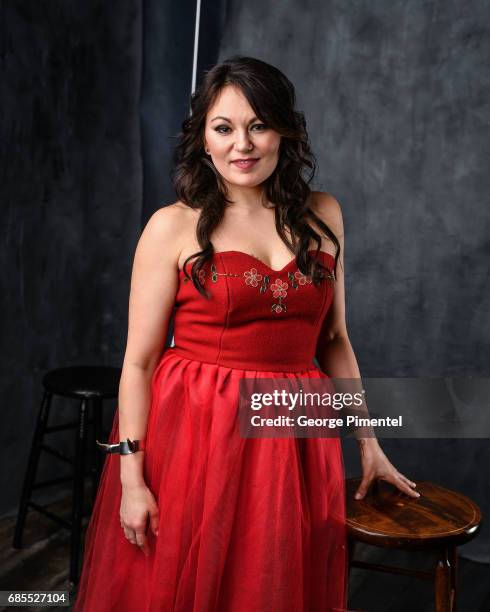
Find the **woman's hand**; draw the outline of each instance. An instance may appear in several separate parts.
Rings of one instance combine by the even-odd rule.
[[[361,454],[361,461],[363,474],[361,482],[355,495],[355,499],[363,499],[373,481],[380,480],[384,480],[393,484],[400,490],[410,496],[415,498],[420,497],[419,493],[413,490],[416,485],[397,470],[390,462],[382,450],[375,438],[370,439],[362,439],[358,440]]]
[[[139,546],[146,556],[149,554],[146,534],[148,518],[150,523],[150,527],[155,536],[158,536],[158,507],[154,497],[149,488],[144,484],[140,485],[130,486],[123,485],[120,512],[120,521],[126,537],[131,543]]]

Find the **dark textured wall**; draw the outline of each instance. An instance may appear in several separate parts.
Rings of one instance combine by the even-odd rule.
[[[395,1],[293,0],[276,3],[231,0],[219,60],[236,52],[256,56],[281,68],[297,86],[298,106],[304,111],[319,168],[313,188],[333,193],[342,205],[346,237],[345,249],[346,303],[349,333],[363,377],[385,377],[488,376],[490,371],[490,290],[488,285],[490,254],[489,164],[490,160],[489,117],[490,74],[488,69],[490,5],[482,1]],[[416,480],[433,480],[471,495],[490,513],[490,498],[480,466],[490,463],[489,440],[380,440],[391,461],[402,471]],[[479,538],[466,547],[466,555],[490,561],[490,530],[487,526]],[[359,474],[357,451],[346,446],[349,474]]]
[[[490,245],[488,235],[489,149],[488,128],[488,7],[485,2],[317,1],[221,1],[221,9],[227,8],[220,58],[239,52],[260,57],[284,70],[297,86],[299,105],[305,112],[319,168],[314,188],[333,192],[343,207],[346,235],[347,316],[350,336],[364,376],[488,375],[489,295],[487,284]],[[2,246],[2,295],[0,387],[3,396],[0,460],[3,489],[0,514],[17,504],[43,373],[54,366],[86,362],[120,364],[125,343],[130,266],[140,226],[154,210],[174,197],[168,178],[172,141],[188,108],[194,4],[146,1],[142,17],[141,3],[128,0],[118,3],[49,1],[0,3],[1,121],[0,147]],[[488,513],[490,506],[480,467],[490,460],[487,440],[387,440],[381,444],[397,467],[416,480],[432,479],[471,494]],[[218,39],[214,27],[201,32],[203,66],[211,62]],[[138,108],[140,73],[142,77],[141,122],[145,181],[143,201]],[[483,531],[469,554],[478,559],[488,555],[488,536]],[[356,452],[346,448],[349,472],[357,473]],[[143,26],[145,62],[141,62]]]
[[[182,121],[189,114],[189,97],[191,93],[193,52],[196,5],[192,0],[177,2],[170,0],[145,0],[144,5],[144,22],[142,82],[140,108],[144,180],[142,219],[143,226],[155,210],[175,200],[175,196],[170,176],[172,153]]]
[[[53,1],[47,2],[1,2],[1,115],[2,127],[0,141],[2,246],[0,250],[2,311],[0,342],[0,378],[2,421],[0,452],[1,483],[0,513],[11,510],[18,500],[36,414],[41,397],[41,375],[50,368],[81,363],[121,365],[126,338],[129,279],[134,247],[140,231],[142,177],[140,157],[138,104],[141,67],[141,10],[139,1],[127,0],[117,3],[117,8],[108,2]],[[75,420],[75,405],[58,402],[54,405],[53,422]],[[49,457],[43,459],[40,476],[55,468]],[[63,436],[67,452],[73,453],[73,438]]]

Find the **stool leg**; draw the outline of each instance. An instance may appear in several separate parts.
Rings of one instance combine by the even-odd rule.
[[[449,558],[451,569],[450,588],[451,586],[451,612],[457,612],[457,584],[458,562],[458,553],[456,547],[449,548]]]
[[[97,439],[103,441],[102,422],[102,400],[99,398],[94,398],[93,402],[94,418],[94,434],[91,441],[92,443],[92,453],[94,457],[95,464],[94,468],[92,485],[93,487],[93,503],[95,503],[96,494],[102,471],[104,458],[103,453],[97,446],[96,441]]]
[[[437,560],[435,574],[435,612],[451,612],[451,566],[447,549],[444,549],[439,555]]]
[[[348,558],[348,579],[350,576],[350,574],[352,566],[352,562],[355,550],[355,541],[352,537],[348,537],[347,541],[348,547],[348,552],[347,550]]]
[[[22,539],[29,503],[31,499],[32,491],[38,466],[44,433],[48,421],[50,408],[52,397],[52,393],[45,389],[42,399],[32,440],[26,472],[22,490],[13,541],[13,547],[17,549],[22,546]]]
[[[83,399],[80,404],[79,417],[79,424],[76,443],[75,468],[73,487],[72,517],[71,522],[72,527],[71,536],[70,571],[69,579],[72,584],[77,584],[79,577],[79,562],[81,535],[81,527],[83,510],[85,458],[87,433],[88,403],[88,399]]]

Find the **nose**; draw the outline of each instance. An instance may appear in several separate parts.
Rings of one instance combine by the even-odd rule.
[[[253,143],[250,137],[249,130],[239,130],[237,133],[237,139],[235,144],[235,148],[237,152],[249,152],[253,147]]]

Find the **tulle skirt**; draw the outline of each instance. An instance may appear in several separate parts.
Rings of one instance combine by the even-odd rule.
[[[346,610],[347,564],[344,466],[340,438],[245,438],[240,436],[237,415],[240,377],[326,378],[320,369],[309,369],[302,372],[266,372],[262,370],[242,370],[185,358],[167,348],[152,377],[144,466],[145,482],[155,497],[159,510],[158,537],[148,528],[147,535],[150,552],[148,556],[125,538],[119,516],[121,498],[120,455],[107,455],[86,536],[82,572],[74,611],[80,612],[340,612]],[[119,442],[117,410],[109,442]]]

